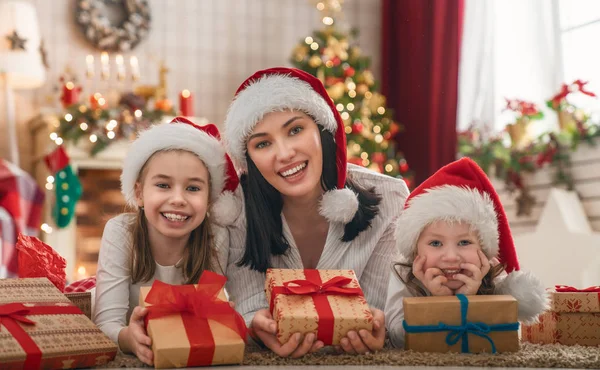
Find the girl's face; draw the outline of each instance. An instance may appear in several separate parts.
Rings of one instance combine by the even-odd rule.
[[[467,223],[449,223],[445,221],[435,221],[426,227],[421,233],[417,243],[417,251],[418,255],[426,258],[423,272],[430,268],[437,268],[441,270],[449,280],[446,284],[447,287],[453,290],[460,288],[464,283],[457,280],[450,280],[451,276],[458,273],[464,274],[472,277],[472,273],[460,267],[461,263],[470,263],[480,268],[482,264],[478,252],[481,248],[478,236]]]
[[[210,185],[209,173],[203,162],[195,155],[186,151],[162,151],[155,154],[150,158],[142,172],[140,182],[136,183],[136,194],[138,205],[144,207],[144,213],[148,223],[149,233],[151,240],[158,238],[165,239],[187,240],[191,232],[203,222],[207,213]]]
[[[256,125],[247,142],[247,150],[250,157],[264,178],[284,197],[298,197],[307,198],[320,196],[322,192],[320,182],[322,171],[322,150],[319,129],[314,120],[304,113],[295,111],[271,112],[264,116],[263,120]]]

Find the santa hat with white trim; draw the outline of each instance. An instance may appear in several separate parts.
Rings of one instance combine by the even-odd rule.
[[[519,320],[526,322],[535,321],[538,315],[548,308],[548,298],[542,282],[531,273],[520,271],[517,255],[507,217],[497,194],[487,176],[475,162],[468,158],[462,158],[443,167],[414,190],[406,200],[405,208],[397,222],[396,237],[398,250],[408,262],[412,263],[416,253],[416,243],[423,229],[433,222],[440,220],[469,223],[478,233],[482,250],[489,259],[497,257],[500,262],[505,264],[505,270],[508,275],[496,284],[496,294],[508,294],[513,296],[519,301]]]
[[[235,221],[241,212],[241,200],[235,193],[239,180],[235,169],[220,140],[220,135],[216,125],[210,124],[201,127],[182,117],[177,117],[170,122],[155,125],[141,132],[138,137],[132,144],[124,160],[121,178],[121,189],[126,201],[129,206],[136,208],[135,184],[144,165],[153,154],[162,150],[185,150],[198,156],[206,166],[210,175],[210,208],[211,220],[218,224],[223,226],[231,224]]]
[[[347,165],[347,156],[346,139],[343,121],[333,102],[319,79],[303,71],[296,69],[279,67],[259,71],[244,81],[238,89],[234,99],[229,108],[225,122],[225,132],[224,136],[227,149],[234,161],[243,172],[247,172],[246,153],[246,142],[256,124],[260,122],[266,114],[277,111],[292,110],[301,111],[312,117],[315,121],[333,134],[336,146],[337,189],[326,192],[321,200],[320,213],[330,221],[346,223],[352,220],[359,206],[357,196],[352,190],[345,188]]]

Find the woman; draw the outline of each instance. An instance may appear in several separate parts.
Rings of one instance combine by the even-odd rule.
[[[394,221],[399,215],[409,191],[403,180],[391,178],[357,166],[347,165],[344,123],[320,80],[297,69],[275,68],[257,72],[241,85],[226,117],[224,138],[230,155],[241,171],[246,212],[230,230],[230,255],[227,272],[229,283],[228,289],[238,309],[252,329],[255,338],[281,356],[299,357],[324,346],[313,334],[293,336],[282,346],[276,338],[276,323],[268,312],[264,289],[266,268],[323,269],[351,269],[355,271],[375,318],[373,332],[350,332],[341,342],[341,348],[348,353],[364,353],[381,349],[385,336],[383,309],[386,298],[390,263],[395,257]]]

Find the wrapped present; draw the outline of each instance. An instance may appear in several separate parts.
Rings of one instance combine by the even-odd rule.
[[[91,319],[92,313],[91,292],[84,292],[64,293],[64,295],[76,306],[82,311],[85,316]]]
[[[63,294],[46,278],[26,278],[24,279],[0,279],[0,369],[55,369],[82,368],[100,365],[114,359],[118,347],[101,331]]]
[[[519,339],[518,335],[519,323],[517,322],[518,304],[514,297],[506,295],[487,295],[467,296],[459,294],[455,296],[415,297],[403,298],[405,319],[402,324],[406,332],[405,339],[405,349],[423,352],[450,352],[479,353],[514,352],[519,350]]]
[[[191,367],[224,364],[239,364],[243,360],[247,330],[243,318],[230,305],[227,301],[223,287],[226,281],[226,277],[206,271],[202,274],[198,285],[170,285],[156,280],[151,287],[142,287],[140,291],[140,305],[148,308],[149,312],[146,316],[146,329],[152,341],[155,368]]]
[[[351,330],[357,331],[363,329],[372,332],[373,322],[373,317],[353,270],[267,269],[265,285],[267,300],[270,304],[270,310],[277,323],[277,336],[280,343],[286,343],[293,334],[299,332],[303,334],[313,333],[326,345],[339,344],[341,339]]]
[[[600,345],[600,286],[591,287],[586,289],[580,289],[564,286],[556,286],[555,290],[551,292],[551,309],[539,316],[539,322],[531,325],[524,325],[522,329],[522,340],[534,343],[544,344],[557,343],[565,345],[579,345],[596,346]]]

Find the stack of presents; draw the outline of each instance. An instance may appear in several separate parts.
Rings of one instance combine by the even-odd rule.
[[[0,364],[2,369],[75,368],[98,366],[114,359],[119,348],[90,321],[90,295],[85,293],[65,293],[64,262],[52,249],[34,238],[21,237],[18,247],[21,278],[0,280]],[[429,352],[501,353],[519,351],[521,341],[595,346],[600,345],[600,286],[579,290],[572,287],[559,286],[551,292],[551,309],[540,316],[538,323],[521,327],[517,319],[518,302],[509,295],[430,297],[404,298],[406,338],[406,349]],[[197,285],[173,286],[156,281],[151,287],[141,288],[140,304],[150,309],[146,323],[148,332],[153,341],[155,367],[160,368],[242,363],[246,344],[246,327],[243,320],[228,303],[224,293],[225,277],[205,271]],[[301,270],[269,269],[266,274],[265,291],[273,316],[278,323],[278,338],[284,344],[294,332],[313,333],[326,344],[338,344],[349,330],[372,330],[373,318],[353,270]]]

